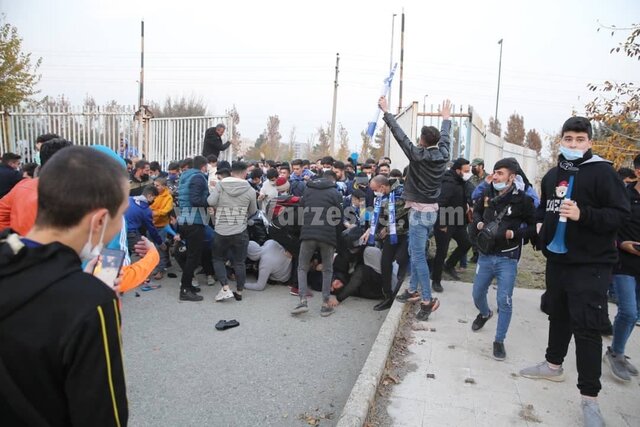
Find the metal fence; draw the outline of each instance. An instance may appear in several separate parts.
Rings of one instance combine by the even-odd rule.
[[[233,131],[233,121],[227,116],[205,116],[203,117],[168,118],[154,118],[149,121],[149,145],[148,158],[160,162],[163,167],[167,166],[170,161],[182,159],[196,155],[200,155],[202,151],[202,144],[205,132],[209,128],[221,123],[225,124],[226,129],[223,141],[229,138]],[[232,146],[220,153],[220,160],[232,161]]]
[[[116,107],[108,106],[88,109],[82,107],[50,108],[14,108],[0,111],[0,146],[3,152],[9,151],[21,155],[24,163],[34,161],[35,155],[35,139],[41,134],[54,133],[72,141],[76,145],[86,146],[102,144],[119,153],[123,143],[127,143],[130,148],[134,148],[149,161],[157,161],[166,167],[171,160],[178,160],[200,154],[202,150],[202,143],[206,129],[220,123],[226,124],[226,137],[232,135],[233,121],[227,116],[217,116],[174,118],[157,118],[149,119],[133,106]],[[232,147],[221,153],[221,160],[232,160]]]

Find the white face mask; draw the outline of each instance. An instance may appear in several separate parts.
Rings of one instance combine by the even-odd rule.
[[[473,175],[472,172],[467,172],[462,174],[462,178],[464,181],[468,181],[472,176]]]
[[[92,248],[92,236],[93,226],[96,216],[95,214],[91,219],[90,232],[89,237],[87,241],[83,247],[79,255],[82,261],[86,262],[100,255],[104,245],[103,244],[104,236],[106,228],[108,221],[108,215],[105,216],[105,220],[102,229],[99,244]]]
[[[383,197],[384,195],[384,193],[380,191],[376,191],[375,193],[374,191],[374,195],[377,197]]]

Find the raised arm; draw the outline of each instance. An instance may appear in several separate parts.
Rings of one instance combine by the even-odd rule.
[[[388,112],[388,106],[386,98],[384,96],[379,98],[378,106],[384,114],[383,119],[391,131],[392,134],[409,160],[415,160],[418,149],[412,142],[400,127],[392,114]]]

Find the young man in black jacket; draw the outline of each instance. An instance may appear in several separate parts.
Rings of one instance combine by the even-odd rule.
[[[617,232],[630,215],[630,207],[624,186],[609,162],[592,153],[592,128],[589,120],[583,117],[572,117],[563,124],[558,165],[550,170],[542,179],[540,204],[536,214],[537,225],[540,229],[538,243],[547,259],[546,270],[546,290],[542,302],[543,311],[549,315],[549,335],[545,361],[520,371],[522,377],[560,381],[564,379],[562,364],[573,334],[575,342],[578,376],[578,388],[582,396],[582,407],[585,425],[592,426],[605,425],[596,399],[600,389],[602,346],[601,332],[607,315],[607,290],[612,278],[612,268],[619,258],[615,244]],[[560,222],[566,225],[566,232],[553,239]],[[570,199],[564,197],[572,190]],[[549,245],[553,240],[559,245]]]
[[[467,226],[467,211],[469,211],[467,182],[472,176],[470,162],[463,158],[457,158],[452,166],[445,174],[443,178],[441,193],[438,199],[439,215],[434,231],[434,235],[436,243],[436,254],[433,262],[432,283],[433,291],[442,292],[441,278],[443,270],[455,280],[461,280],[455,271],[455,266],[464,256],[471,246]],[[457,247],[445,262],[451,238],[456,241]]]
[[[402,130],[391,113],[389,113],[386,98],[381,96],[378,103],[379,107],[384,113],[384,120],[398,143],[409,160],[409,164],[403,192],[403,197],[409,210],[409,246],[411,277],[409,289],[397,298],[400,302],[413,302],[421,300],[421,318],[426,321],[430,312],[436,310],[439,305],[438,299],[431,297],[430,274],[426,258],[429,237],[436,221],[438,209],[438,198],[440,194],[442,180],[450,154],[450,139],[449,134],[451,127],[450,115],[451,103],[447,99],[442,106],[442,116],[443,120],[441,130],[428,126],[422,126],[419,143],[417,147]],[[418,284],[422,288],[418,294]]]
[[[126,426],[128,413],[121,348],[119,304],[114,290],[95,277],[82,271],[81,262],[97,257],[105,241],[109,242],[120,230],[124,213],[128,205],[128,180],[124,169],[108,156],[88,147],[68,147],[53,156],[41,170],[38,188],[38,211],[35,225],[24,239],[6,229],[0,237],[0,377],[0,424],[8,426],[23,425],[47,425]]]
[[[0,198],[4,197],[19,181],[23,179],[22,173],[19,170],[21,156],[13,153],[7,152],[2,155],[0,166]]]
[[[520,258],[523,242],[535,236],[535,211],[533,200],[525,194],[524,184],[520,189],[516,183],[516,174],[519,168],[518,163],[511,159],[502,159],[495,163],[492,184],[475,203],[473,213],[473,228],[479,231],[494,221],[498,223],[495,233],[495,240],[489,239],[494,244],[487,246],[480,245],[482,249],[479,255],[477,271],[473,284],[473,302],[480,312],[472,325],[472,331],[478,331],[493,315],[487,300],[487,292],[494,277],[497,283],[497,297],[498,315],[497,328],[493,348],[493,357],[497,360],[504,360],[506,356],[504,342],[512,314],[512,296],[517,273],[517,265]]]
[[[333,313],[334,309],[330,301],[331,282],[333,273],[333,258],[337,244],[337,230],[342,222],[342,198],[335,187],[336,177],[335,173],[329,170],[324,172],[322,177],[308,182],[303,194],[301,205],[304,209],[303,220],[300,235],[301,242],[298,263],[298,290],[301,302],[291,311],[295,315],[309,311],[306,298],[307,292],[307,277],[311,259],[316,249],[319,249],[323,265],[322,276],[322,286],[323,302],[320,314],[325,317]]]

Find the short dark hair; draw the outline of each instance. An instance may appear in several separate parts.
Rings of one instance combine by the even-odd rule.
[[[48,141],[53,139],[60,138],[60,136],[54,133],[48,133],[40,135],[36,138],[36,143],[44,143]]]
[[[633,163],[635,169],[640,169],[640,154],[634,158]]]
[[[377,175],[373,177],[370,182],[374,182],[379,185],[390,186],[389,180],[390,179],[383,175]]]
[[[135,164],[135,170],[138,170],[143,169],[148,165],[150,165],[149,162],[148,162],[144,160],[138,160]]]
[[[246,171],[247,167],[247,164],[244,162],[240,161],[236,161],[232,163],[231,168],[231,172],[242,172]]]
[[[181,169],[180,168],[180,164],[177,162],[170,162],[167,168],[168,171],[175,170]]]
[[[378,170],[383,167],[385,167],[389,168],[390,171],[391,169],[390,165],[386,163],[381,163],[383,164],[378,165]]]
[[[21,156],[17,154],[11,152],[7,152],[2,155],[2,162],[4,162],[4,163],[21,159]]]
[[[29,177],[33,178],[35,173],[35,169],[38,167],[37,163],[30,162],[22,165],[22,172],[27,174]]]
[[[125,169],[115,160],[109,156],[97,150],[87,147],[68,147],[59,154],[51,158],[49,162],[41,169],[38,185],[38,211],[36,221],[36,226],[67,229],[77,225],[85,215],[94,210],[104,208],[108,209],[110,217],[114,219],[120,207],[126,198],[125,189],[128,179]],[[43,147],[51,143],[49,140]]]
[[[593,138],[592,137],[592,126],[589,120],[584,117],[576,116],[570,118],[566,120],[562,127],[561,136],[564,136],[565,132],[573,131],[574,132],[587,133],[589,139]]]
[[[294,159],[293,161],[292,159],[291,166],[295,166],[297,165],[301,166],[303,165],[303,161],[300,159]]]
[[[322,177],[323,178],[335,181],[337,181],[337,177],[336,173],[331,170],[327,170],[323,172]]]
[[[127,158],[124,159],[126,165],[133,165],[133,163],[131,159]]]
[[[629,178],[635,179],[636,177],[635,172],[633,169],[625,167],[620,167],[617,172],[619,177],[622,179]]]
[[[284,169],[288,171],[288,172],[292,172],[291,171],[289,164],[285,164],[287,163],[280,165],[279,169]]]
[[[188,168],[192,168],[193,166],[193,159],[191,158],[185,158],[179,162],[180,169],[182,169],[186,167]]]
[[[161,171],[161,167],[158,161],[153,161],[149,163],[150,165],[150,170],[155,171]]]
[[[307,159],[303,159],[302,161],[302,165],[305,166],[310,166],[311,162]]]
[[[63,138],[55,138],[49,140],[43,144],[40,150],[40,158],[41,166],[43,166],[48,162],[50,158],[60,150],[69,147],[73,146],[73,143]]]
[[[218,175],[222,177],[222,179],[227,178],[225,177],[230,177],[230,170],[227,168],[221,168],[223,169],[219,169],[216,171],[216,175]]]
[[[470,164],[469,160],[461,157],[454,161],[451,167],[452,170],[457,170],[461,169],[463,165],[467,165]]]
[[[142,193],[144,196],[151,195],[155,197],[159,195],[159,193],[157,189],[154,185],[151,184],[144,187]]]
[[[250,179],[258,179],[262,178],[263,174],[263,172],[261,169],[257,168],[255,169],[253,169],[250,174]]]
[[[366,169],[371,168],[374,166],[370,163],[364,163],[363,165],[362,163],[361,169]]]
[[[340,161],[334,161],[333,166],[335,168],[340,170],[344,170],[345,169],[345,165],[344,162]]]
[[[218,159],[217,155],[211,154],[207,156],[206,157],[208,162],[211,163],[217,163]]]
[[[420,137],[423,142],[428,146],[432,146],[437,144],[441,137],[440,132],[436,127],[432,126],[423,126],[421,129],[421,133]]]
[[[359,189],[354,189],[351,195],[356,198],[361,199],[365,199],[366,197],[366,196],[365,192]]]
[[[268,169],[266,175],[267,179],[270,180],[278,177],[278,171],[274,169]]]
[[[390,172],[389,176],[393,178],[402,178],[403,174],[402,173],[399,169],[392,169]]]
[[[330,156],[326,156],[321,159],[321,164],[323,165],[328,164],[333,165],[334,161],[334,159]]]
[[[203,156],[195,156],[193,159],[191,167],[195,169],[200,169],[208,164],[207,159]]]

